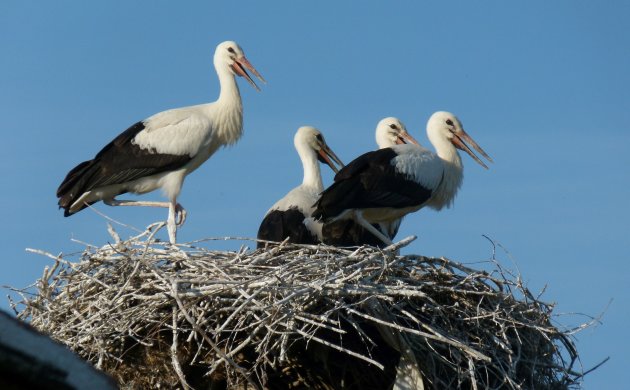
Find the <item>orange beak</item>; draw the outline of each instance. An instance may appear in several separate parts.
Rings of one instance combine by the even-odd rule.
[[[489,161],[493,162],[492,158],[491,158],[463,129],[453,134],[454,136],[451,141],[455,147],[466,152],[478,163],[485,168],[489,169],[487,165],[474,153],[466,143],[468,143],[478,152]]]
[[[420,145],[418,141],[414,138],[406,131],[401,131],[396,141],[396,144],[405,144],[409,143],[417,145]]]
[[[318,152],[321,161],[326,163],[335,173],[335,174],[339,172],[339,168],[343,168],[345,166],[342,162],[332,150],[328,146],[324,141],[319,143],[320,148]],[[331,160],[331,159],[335,161],[341,167],[337,168]]]
[[[235,59],[235,61],[232,65],[232,68],[236,74],[240,76],[245,78],[258,92],[260,89],[253,80],[248,73],[247,70],[249,70],[261,81],[266,84],[266,82],[260,74],[247,59],[245,56]]]

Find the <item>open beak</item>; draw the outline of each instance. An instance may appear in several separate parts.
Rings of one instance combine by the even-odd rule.
[[[266,84],[265,80],[247,59],[247,58],[243,56],[239,58],[236,58],[232,66],[233,69],[236,74],[243,77],[258,91],[260,91],[260,89],[253,80],[247,72],[249,70],[261,81]]]
[[[326,143],[320,142],[319,144],[320,148],[318,152],[319,157],[320,161],[324,162],[333,170],[335,174],[339,172],[339,169],[344,167],[344,165],[340,159],[336,155],[328,146]],[[340,165],[338,169],[334,164],[333,161]]]
[[[489,161],[493,162],[492,158],[463,130],[454,133],[454,136],[451,141],[457,148],[464,151],[470,155],[475,161],[488,170],[488,166],[483,162],[481,160],[470,148],[466,143],[468,143],[478,152]]]
[[[396,140],[396,144],[405,144],[412,143],[410,144],[420,145],[418,141],[414,138],[406,131],[401,131],[398,136]]]

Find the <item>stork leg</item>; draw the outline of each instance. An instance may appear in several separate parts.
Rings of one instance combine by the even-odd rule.
[[[104,203],[110,206],[133,206],[154,207],[169,208],[174,207],[175,217],[174,222],[179,226],[183,225],[186,219],[187,213],[185,209],[179,203],[173,202],[145,201],[120,200],[114,199],[107,200],[103,200]]]
[[[172,245],[176,243],[177,226],[176,219],[176,214],[177,204],[173,203],[169,203],[169,207],[167,223],[167,229],[169,237],[169,241]]]
[[[362,212],[358,210],[354,210],[354,220],[358,223],[371,233],[382,241],[388,246],[394,243],[386,236],[366,220],[363,216]]]
[[[104,199],[103,202],[110,206],[136,206],[155,207],[170,208],[170,202],[148,201],[143,201],[123,200],[119,200],[115,199]]]
[[[172,245],[176,243],[177,225],[181,226],[185,222],[187,214],[186,210],[178,203],[174,200],[170,202],[148,201],[137,201],[125,200],[110,199],[102,201],[109,206],[133,206],[156,207],[168,208],[167,230],[169,237],[169,241]]]

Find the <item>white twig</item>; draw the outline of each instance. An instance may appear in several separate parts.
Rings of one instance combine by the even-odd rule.
[[[24,307],[17,316],[62,342],[100,368],[113,374],[123,387],[169,388],[176,384],[186,390],[200,379],[187,377],[189,365],[206,366],[203,385],[210,388],[215,377],[224,378],[230,388],[264,388],[272,374],[276,379],[294,370],[319,368],[299,365],[303,355],[332,350],[348,357],[333,364],[363,373],[375,367],[390,373],[396,360],[386,359],[374,351],[388,342],[381,336],[383,328],[392,340],[404,340],[408,360],[417,362],[416,370],[428,387],[443,388],[465,387],[475,389],[571,388],[578,385],[584,373],[571,335],[600,321],[599,317],[569,329],[556,327],[553,307],[528,290],[520,275],[501,267],[494,252],[485,272],[445,258],[429,258],[417,255],[399,256],[398,251],[416,239],[412,235],[384,249],[364,246],[351,250],[320,245],[295,245],[286,241],[268,249],[248,250],[240,242],[257,242],[248,238],[214,238],[172,245],[154,239],[165,223],[159,222],[123,241],[110,224],[109,229],[114,243],[100,246],[87,245],[83,253],[56,255],[35,248],[26,250],[52,259],[32,287],[10,290],[22,299],[10,307]],[[236,251],[219,251],[204,247],[218,240],[236,240]],[[339,388],[340,383],[300,383],[304,387]],[[299,371],[300,379],[323,377]],[[318,361],[322,356],[311,356],[309,361]],[[318,348],[304,348],[314,342]]]
[[[177,314],[177,309],[174,305],[172,308],[172,327],[173,339],[170,351],[171,353],[171,359],[173,368],[177,375],[182,386],[184,390],[190,389],[190,387],[186,380],[179,361],[178,354],[179,347],[178,346],[178,337]]]

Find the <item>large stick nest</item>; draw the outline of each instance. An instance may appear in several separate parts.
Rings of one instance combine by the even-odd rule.
[[[415,372],[426,389],[564,389],[578,387],[582,375],[574,371],[578,356],[569,333],[552,325],[552,305],[540,301],[522,284],[520,278],[505,271],[494,261],[490,272],[476,270],[444,258],[429,258],[415,255],[399,256],[396,251],[363,247],[352,250],[331,247],[282,244],[271,249],[227,251],[206,250],[201,242],[174,246],[155,240],[151,230],[122,242],[112,229],[113,242],[100,248],[88,246],[82,254],[51,256],[55,262],[36,284],[38,292],[21,291],[23,307],[19,317],[63,343],[118,380],[122,388],[249,388],[382,389],[391,388],[398,374],[398,385],[421,386],[410,378]]]

